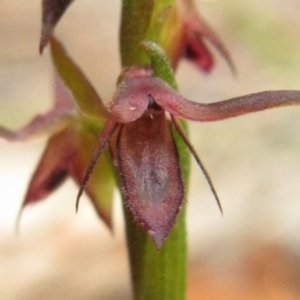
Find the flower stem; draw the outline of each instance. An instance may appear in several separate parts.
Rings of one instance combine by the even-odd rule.
[[[185,216],[185,208],[180,212],[178,219],[169,236],[159,251],[155,247],[154,243],[148,233],[143,230],[140,225],[135,222],[131,213],[128,208],[124,206],[127,240],[132,278],[134,299],[136,300],[153,299],[164,299],[181,300],[185,299],[186,271],[186,239]],[[176,5],[175,0],[123,0],[120,36],[121,62],[123,67],[138,66],[149,64],[151,60],[148,53],[140,45],[143,40],[150,40],[158,44],[165,50],[170,61],[174,65],[177,59],[181,32],[179,29],[174,31],[178,27]],[[179,153],[181,166],[183,173],[185,184],[187,187],[189,170],[189,155],[184,144],[176,132],[173,132],[174,136]],[[164,66],[164,60],[154,60],[157,61],[155,68],[155,75],[169,81],[170,85],[175,86],[175,82],[172,71],[169,65]],[[174,38],[170,39],[166,32],[170,27],[170,33]],[[164,18],[158,17],[163,12]]]
[[[184,299],[185,294],[186,256],[186,247],[185,214],[184,210],[181,212],[177,222],[168,238],[164,243],[159,252],[156,248],[149,235],[133,220],[132,213],[125,209],[128,250],[129,250],[134,299],[136,300],[157,299],[169,299],[180,300]]]

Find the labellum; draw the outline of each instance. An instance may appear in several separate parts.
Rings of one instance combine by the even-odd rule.
[[[178,155],[174,140],[171,133],[171,122],[166,119],[164,111],[154,103],[150,102],[148,107],[142,117],[133,122],[121,126],[118,135],[114,149],[114,158],[123,187],[123,191],[126,204],[134,214],[138,222],[152,235],[159,247],[175,222],[176,217],[181,207],[184,197],[184,191]]]

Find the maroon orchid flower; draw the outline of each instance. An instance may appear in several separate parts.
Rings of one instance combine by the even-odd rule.
[[[78,110],[73,105],[69,95],[58,80],[55,106],[51,111],[34,119],[28,126],[16,132],[0,127],[0,136],[10,140],[22,140],[44,130],[50,130],[52,134],[38,167],[32,178],[22,208],[28,204],[43,199],[60,185],[67,176],[71,176],[80,186],[77,201],[77,206],[82,193],[86,190],[101,217],[110,225],[112,182],[112,173],[106,150],[108,145],[118,175],[125,201],[137,222],[150,233],[158,249],[168,235],[183,204],[184,198],[184,187],[177,149],[172,131],[177,131],[203,171],[220,208],[220,203],[209,176],[194,149],[188,140],[180,124],[179,119],[204,122],[221,120],[274,107],[294,105],[300,105],[300,91],[271,91],[258,93],[209,104],[192,102],[181,95],[163,80],[153,75],[153,69],[148,66],[134,67],[124,70],[112,100],[105,105],[80,69],[67,54],[59,42],[52,37],[51,46],[53,61],[58,73],[73,94]],[[153,58],[149,52],[160,50],[158,55],[162,55],[161,49],[150,41],[142,45],[151,50],[147,52],[151,61]],[[93,149],[96,149],[91,162],[89,157]],[[102,119],[106,119],[104,126]]]
[[[209,104],[196,103],[188,100],[183,97],[162,80],[153,76],[151,68],[143,67],[129,69],[125,71],[124,78],[118,86],[117,90],[112,100],[107,106],[110,116],[101,134],[95,155],[87,172],[78,196],[78,201],[87,183],[99,156],[108,143],[119,175],[126,204],[130,209],[136,219],[152,236],[158,248],[160,247],[175,222],[178,213],[182,206],[184,197],[184,190],[178,156],[171,128],[174,127],[178,132],[205,173],[211,188],[220,206],[219,201],[211,182],[196,153],[184,133],[177,118],[200,122],[215,121],[283,105],[300,104],[300,91],[286,91],[264,92],[235,98],[230,100]]]
[[[0,126],[0,137],[12,142],[19,142],[27,140],[34,137],[46,134],[50,136],[42,156],[28,186],[28,189],[21,208],[18,221],[24,208],[30,204],[39,202],[47,198],[48,195],[52,193],[70,176],[80,186],[86,169],[90,160],[90,154],[96,146],[99,133],[103,126],[103,122],[80,114],[75,107],[70,94],[58,76],[56,76],[55,85],[55,100],[54,107],[49,111],[36,117],[28,124],[19,130],[13,131]],[[101,159],[95,170],[97,174],[87,185],[86,191],[99,216],[110,228],[112,227],[111,216],[112,201],[114,182],[112,168],[107,158],[108,153],[101,158]]]
[[[77,198],[77,207],[80,198],[92,175],[94,169],[100,156],[108,145],[113,159],[123,192],[125,204],[131,211],[137,222],[141,224],[151,235],[158,249],[170,231],[183,204],[184,198],[184,189],[179,161],[178,153],[172,132],[172,128],[177,131],[201,167],[220,206],[217,195],[210,179],[195,151],[185,135],[178,118],[193,121],[205,122],[221,120],[274,107],[300,104],[300,91],[271,91],[248,95],[214,103],[205,104],[193,102],[183,97],[163,80],[153,75],[151,67],[134,67],[124,70],[112,100],[105,106],[94,95],[94,90],[78,67],[68,56],[57,40],[53,39],[51,43],[54,62],[60,75],[73,93],[78,106],[83,113],[89,114],[90,102],[102,108],[97,111],[98,117],[107,119],[98,140],[98,144],[89,167],[86,173]],[[85,87],[78,97],[77,84],[83,81]],[[72,74],[73,81],[68,80],[68,74]],[[86,108],[83,106],[82,95],[84,96]],[[143,44],[151,47],[154,43]]]

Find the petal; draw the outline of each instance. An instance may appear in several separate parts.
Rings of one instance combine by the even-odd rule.
[[[70,58],[60,42],[53,37],[51,40],[51,48],[52,58],[57,71],[60,76],[66,85],[72,93],[75,101],[80,111],[84,114],[91,117],[98,117],[109,118],[110,116],[101,99],[94,88],[86,77],[80,69],[71,58]]]
[[[55,95],[55,100],[54,107],[46,113],[37,115],[26,125],[22,128],[18,130],[11,130],[0,125],[0,137],[12,142],[23,141],[30,138],[45,134],[50,135],[58,132],[62,130],[75,121],[75,115],[76,111],[70,94],[59,77],[55,71],[54,73]]]
[[[212,181],[209,174],[201,160],[194,148],[189,141],[187,136],[184,131],[180,123],[175,117],[171,115],[171,119],[176,131],[180,136],[182,140],[188,148],[195,159],[198,165],[202,171],[205,178],[211,190],[221,212],[223,215],[223,211],[220,200],[218,196]]]
[[[125,203],[131,210],[135,218],[151,235],[157,247],[160,248],[175,222],[182,205],[184,197],[183,184],[177,150],[171,133],[170,124],[166,119],[163,110],[149,110],[143,117],[134,122],[123,125],[120,130],[117,141],[115,156],[118,173],[120,177],[125,199]]]
[[[185,57],[190,60],[198,67],[206,72],[211,71],[214,65],[214,61],[212,55],[203,42],[195,34],[191,33],[187,33],[186,36],[187,39],[185,53]]]
[[[49,41],[49,39],[54,28],[66,10],[69,5],[74,1],[72,0],[43,0],[42,3],[42,30],[40,42],[40,53],[42,53],[45,47]]]
[[[44,114],[38,115],[30,122],[27,125],[20,129],[15,131],[4,127],[0,125],[0,138],[6,139],[7,141],[14,142],[19,142],[24,140],[42,135],[55,133],[62,130],[74,121],[74,117],[71,112],[67,112],[64,110],[57,109],[59,110],[54,109]]]
[[[87,183],[85,189],[88,196],[91,200],[99,216],[106,224],[110,228],[112,228],[111,212],[112,208],[113,192],[115,183],[114,180],[114,173],[111,162],[109,160],[109,155],[106,150],[99,159],[91,177]],[[75,180],[80,187],[84,181],[84,176],[91,160],[91,156],[95,149],[96,149],[99,136],[99,128],[93,127],[93,124],[85,124],[84,126],[80,126],[77,131],[75,138],[74,136],[75,142],[74,157],[69,166],[69,173]]]
[[[54,71],[54,91],[55,91],[54,95],[55,103],[54,105],[56,109],[63,110],[71,110],[75,111],[76,109],[74,101],[72,96],[70,92],[56,71]]]
[[[155,96],[153,96],[156,102],[171,114],[187,120],[204,122],[221,120],[246,114],[253,112],[256,112],[272,108],[296,105],[300,105],[300,91],[292,90],[284,90],[282,91],[267,91],[238,97],[223,101],[207,104],[203,104],[190,101],[173,92],[173,95],[169,97],[162,97],[159,93]]]
[[[141,115],[143,111],[148,106],[152,99],[169,113],[173,115],[187,120],[204,122],[221,120],[253,112],[261,111],[266,109],[284,106],[300,105],[300,91],[293,90],[273,91],[268,91],[247,95],[213,103],[204,104],[191,101],[183,97],[166,83],[160,79],[155,77],[144,77],[140,78],[132,78],[124,79],[120,86],[120,90],[118,96],[110,103],[111,107],[111,113],[116,115],[123,123],[133,121]]]
[[[89,163],[91,154],[96,146],[100,127],[87,124],[70,127],[51,138],[48,143],[38,166],[32,178],[25,198],[19,214],[19,220],[24,207],[30,204],[43,200],[51,193],[57,189],[64,181],[68,175],[71,175],[80,186]],[[108,160],[107,156],[103,156],[99,161],[95,169],[95,176],[93,176],[86,187],[87,193],[101,219],[111,228],[111,212],[113,188],[113,172],[112,167]]]
[[[79,201],[83,192],[85,189],[92,175],[97,164],[98,160],[100,156],[103,152],[106,146],[114,133],[118,128],[119,124],[109,120],[110,121],[107,121],[97,141],[97,143],[94,148],[94,153],[92,157],[91,157],[89,161],[90,161],[89,165],[86,165],[86,170],[84,173],[83,179],[81,180],[80,187],[77,197],[76,204],[76,210],[78,210]],[[81,175],[80,177],[78,176],[79,179],[81,179]],[[79,145],[82,147],[82,144]]]
[[[67,171],[70,160],[73,158],[74,154],[72,144],[72,132],[70,129],[66,129],[66,130],[55,135],[50,139],[48,143],[40,161],[36,170],[33,175],[28,188],[23,204],[21,208],[20,214],[25,206],[29,204],[37,202],[44,199],[51,193],[55,190],[63,183],[67,176]]]

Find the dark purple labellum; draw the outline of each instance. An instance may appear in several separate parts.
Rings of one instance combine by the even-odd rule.
[[[183,184],[177,150],[171,132],[170,121],[166,119],[165,112],[159,108],[157,109],[148,109],[141,118],[133,122],[121,126],[117,139],[114,157],[116,161],[118,173],[121,179],[125,200],[125,204],[130,208],[138,222],[150,233],[155,242],[157,247],[159,248],[175,222],[178,213],[181,207],[184,197]]]

